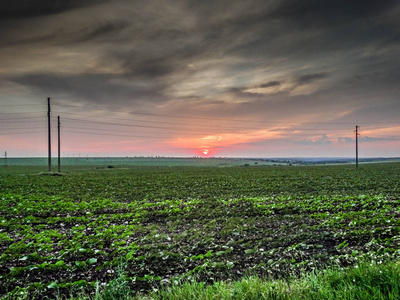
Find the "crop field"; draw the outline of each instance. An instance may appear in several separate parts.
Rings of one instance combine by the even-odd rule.
[[[319,166],[183,167],[128,167],[103,168],[71,166],[65,169],[63,176],[39,175],[40,167],[0,167],[0,297],[8,295],[65,295],[83,290],[89,293],[106,287],[112,281],[122,277],[135,292],[144,292],[193,279],[208,283],[218,280],[235,280],[247,275],[256,274],[262,277],[282,278],[334,265],[345,267],[357,265],[358,261],[372,261],[377,264],[400,257],[400,163],[361,165],[359,171],[349,165]]]

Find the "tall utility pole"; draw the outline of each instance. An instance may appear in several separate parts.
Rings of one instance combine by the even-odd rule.
[[[7,167],[7,151],[5,151],[4,154],[5,159],[4,160],[4,166]]]
[[[51,166],[51,130],[50,113],[51,110],[50,105],[50,96],[48,99],[48,170],[50,173],[52,169]]]
[[[60,121],[60,116],[58,116],[58,173],[62,172],[61,171],[60,156],[60,124],[61,126]]]
[[[356,169],[358,169],[358,138],[359,134],[358,132],[359,126],[356,125],[355,133],[356,135]]]

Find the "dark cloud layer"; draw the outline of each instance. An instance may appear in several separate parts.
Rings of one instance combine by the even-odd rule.
[[[323,1],[311,0],[297,0],[293,1],[281,1],[275,10],[273,10],[272,15],[278,18],[284,18],[296,22],[296,24],[300,24],[304,27],[309,26],[320,26],[322,25],[335,27],[341,24],[348,22],[355,23],[370,19],[373,19],[378,17],[389,10],[396,8],[398,2],[394,0],[385,1],[375,0],[327,0]]]
[[[326,78],[329,75],[326,73],[318,73],[314,74],[310,74],[299,76],[296,81],[299,85],[308,84],[315,81]]]
[[[0,41],[0,45],[8,46],[13,45],[20,45],[28,47],[35,45],[41,45],[46,44],[50,46],[54,45],[63,46],[67,46],[75,44],[81,44],[92,41],[103,42],[110,42],[122,31],[129,26],[129,23],[125,21],[113,20],[104,20],[100,22],[86,27],[82,26],[78,29],[70,29],[62,27],[62,26],[48,33],[40,34],[33,34],[29,36],[21,38],[17,36],[12,36],[8,41]]]
[[[113,21],[109,20],[105,20],[100,24],[89,28],[85,28],[77,32],[72,32],[70,42],[77,43],[92,41],[93,40],[106,37],[110,35],[115,35],[117,34],[130,25],[127,21],[118,21],[120,20]]]
[[[31,74],[13,78],[13,81],[32,88],[42,94],[55,95],[68,98],[80,99],[81,101],[105,105],[119,103],[119,105],[130,105],[137,108],[137,104],[143,102],[158,102],[164,98],[159,92],[163,89],[162,85],[158,87],[154,85],[148,88],[138,85],[126,85],[115,83],[120,77],[107,74],[96,74],[68,75],[46,74],[38,73],[36,74]]]
[[[70,10],[92,5],[99,4],[107,0],[54,0],[50,1],[44,0],[20,0],[18,1],[8,1],[1,4],[0,17],[2,21],[7,20],[19,20],[29,18],[38,17],[46,15],[57,14]]]
[[[263,84],[260,85],[260,88],[265,88],[270,87],[279,86],[282,84],[278,81],[270,81],[270,82]]]
[[[34,1],[13,2],[1,9],[0,18],[7,24],[1,31],[0,67],[4,70],[0,78],[27,88],[34,94],[56,94],[71,95],[77,101],[88,103],[110,103],[117,107],[146,102],[153,104],[156,108],[183,113],[191,111],[205,115],[243,117],[250,116],[260,120],[269,117],[281,120],[320,118],[345,121],[352,115],[363,121],[371,117],[357,112],[365,108],[375,109],[378,98],[380,104],[391,103],[399,96],[398,86],[400,63],[398,52],[400,48],[400,6],[397,1],[326,0],[282,1],[163,1],[159,0],[139,1],[118,0],[100,1]],[[387,108],[380,110],[380,119]]]

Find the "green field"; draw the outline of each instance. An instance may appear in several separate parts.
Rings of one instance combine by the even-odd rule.
[[[359,171],[349,165],[319,166],[225,166],[121,166],[114,167],[86,165],[66,166],[61,176],[38,175],[46,169],[41,166],[16,166],[0,167],[0,295],[51,296],[82,292],[94,293],[95,289],[106,289],[109,283],[123,279],[132,291],[145,292],[192,280],[209,284],[221,280],[236,280],[251,275],[257,275],[263,278],[284,278],[296,276],[329,266],[343,267],[356,266],[360,261],[378,264],[398,259],[400,252],[400,163],[361,165]]]
[[[139,166],[165,166],[169,167],[178,166],[192,166],[205,167],[203,166],[225,167],[251,165],[289,165],[294,160],[282,159],[277,160],[271,159],[234,158],[206,158],[194,157],[190,158],[158,157],[60,157],[62,171],[65,167],[76,166],[88,168],[95,167],[102,167],[111,166],[116,167]],[[29,166],[34,166],[47,168],[49,158],[41,157],[39,158],[8,158],[5,162],[4,158],[0,158],[0,166],[4,166],[4,165],[16,167]],[[51,161],[53,170],[57,171],[58,159],[53,157]]]

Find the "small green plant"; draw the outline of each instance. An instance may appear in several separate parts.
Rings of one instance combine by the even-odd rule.
[[[123,260],[119,260],[116,269],[116,277],[106,284],[101,294],[101,299],[104,300],[130,299],[135,293],[130,284],[130,281],[127,275],[126,270],[127,266]]]

